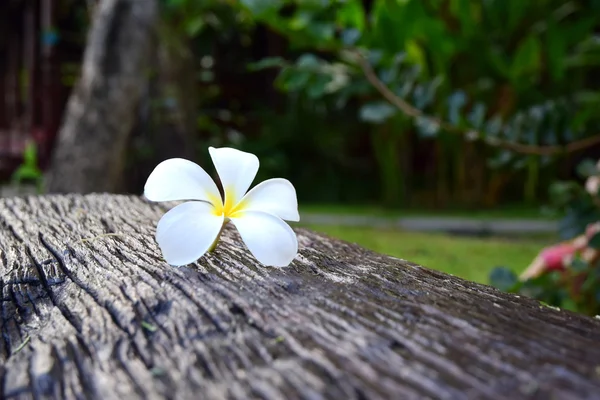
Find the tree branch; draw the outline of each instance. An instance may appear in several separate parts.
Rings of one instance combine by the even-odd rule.
[[[352,52],[356,56],[356,60],[370,84],[388,101],[408,116],[415,118],[424,118],[439,126],[441,128],[449,132],[463,135],[472,140],[478,140],[494,147],[502,148],[523,154],[536,155],[554,155],[560,153],[570,153],[582,150],[600,143],[600,134],[563,145],[556,145],[540,146],[517,143],[494,137],[486,137],[481,132],[474,129],[467,129],[458,127],[439,118],[430,116],[424,113],[401,98],[391,91],[379,78],[365,57],[357,51]]]

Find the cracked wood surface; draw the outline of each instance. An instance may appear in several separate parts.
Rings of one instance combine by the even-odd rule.
[[[165,210],[165,205],[150,204],[137,197],[110,195],[54,195],[39,197],[0,199],[0,298],[1,304],[0,373],[0,399],[247,399],[252,398],[275,399],[449,399],[478,398],[501,399],[591,399],[600,397],[600,320],[542,307],[535,301],[508,294],[304,230],[298,229],[299,255],[288,269],[263,268],[250,256],[234,229],[226,229],[218,249],[188,267],[176,268],[166,265],[154,240],[155,225]]]

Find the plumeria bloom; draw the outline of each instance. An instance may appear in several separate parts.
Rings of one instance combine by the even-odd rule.
[[[148,200],[158,202],[167,201],[190,200],[171,209],[158,221],[156,239],[166,261],[171,265],[182,266],[193,262],[215,247],[225,224],[230,221],[235,225],[242,239],[255,258],[264,265],[281,267],[289,265],[297,253],[298,245],[295,233],[285,221],[299,221],[295,188],[288,180],[280,178],[266,180],[247,192],[259,169],[259,160],[255,155],[230,148],[208,148],[223,188],[224,198],[207,172],[198,165],[185,159],[175,158],[161,162],[150,175],[145,185],[144,194]]]

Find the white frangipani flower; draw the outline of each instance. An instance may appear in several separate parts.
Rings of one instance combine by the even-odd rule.
[[[199,165],[185,159],[175,158],[161,162],[149,176],[143,194],[152,202],[184,200],[193,200],[174,207],[161,218],[157,226],[156,239],[166,261],[173,266],[182,266],[193,262],[215,247],[223,227],[229,220],[235,225],[247,247],[257,260],[267,266],[285,267],[296,257],[298,245],[295,233],[283,220],[299,221],[295,188],[288,180],[280,178],[265,180],[246,193],[255,177],[259,167],[259,160],[255,155],[231,148],[208,148],[223,187],[224,201],[215,183]]]

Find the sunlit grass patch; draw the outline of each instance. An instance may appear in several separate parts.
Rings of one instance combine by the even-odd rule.
[[[318,231],[343,240],[355,243],[372,250],[400,258],[473,281],[487,284],[490,271],[497,266],[506,266],[518,273],[524,269],[536,255],[541,248],[553,242],[553,237],[519,238],[506,239],[502,238],[476,238],[427,233],[408,232],[390,229],[337,226],[309,225],[308,228]]]

